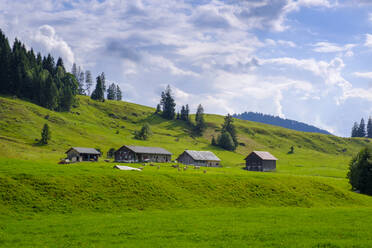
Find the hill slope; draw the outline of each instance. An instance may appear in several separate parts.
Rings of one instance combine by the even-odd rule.
[[[294,130],[306,132],[311,132],[315,133],[328,134],[328,135],[332,134],[327,131],[311,125],[293,120],[280,118],[279,116],[275,116],[259,113],[249,112],[245,112],[240,114],[235,114],[232,116],[239,119],[253,121],[268,124],[278,126]]]
[[[207,129],[203,137],[193,137],[190,126],[181,121],[167,121],[154,114],[155,109],[130,103],[113,101],[99,102],[93,101],[86,97],[79,97],[79,105],[68,113],[53,112],[25,101],[0,97],[0,184],[1,188],[0,207],[1,212],[26,211],[47,212],[67,212],[84,210],[101,211],[131,209],[143,209],[192,208],[214,206],[228,207],[265,206],[366,206],[372,203],[369,197],[350,192],[346,179],[347,166],[351,156],[365,146],[371,144],[369,139],[341,138],[329,135],[299,132],[279,127],[235,119],[240,145],[236,152],[229,152],[210,145],[210,138],[218,134],[224,116],[206,115]],[[163,163],[160,168],[147,166],[143,172],[130,174],[112,169],[113,164],[104,162],[57,165],[58,160],[65,156],[64,152],[71,146],[96,147],[106,152],[111,148],[118,148],[124,144],[164,147],[173,153],[175,158],[186,149],[207,150],[215,152],[222,160],[223,168],[207,168],[205,173],[201,170],[178,171]],[[242,170],[245,156],[253,150],[268,150],[278,158],[277,173],[255,173]],[[134,131],[139,129],[144,122],[149,122],[155,135],[148,141],[141,141],[133,138]],[[52,132],[52,139],[49,145],[41,146],[37,144],[43,124],[48,123]],[[295,147],[294,154],[287,154],[291,145]]]

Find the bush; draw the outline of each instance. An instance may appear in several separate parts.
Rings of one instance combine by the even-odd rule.
[[[147,123],[145,123],[142,127],[140,131],[136,131],[135,133],[135,137],[136,139],[145,140],[149,139],[152,135],[152,132],[149,124]]]
[[[348,178],[353,190],[357,190],[365,194],[372,195],[372,151],[368,148],[364,148],[354,157],[352,159],[349,166],[349,171],[347,175]]]

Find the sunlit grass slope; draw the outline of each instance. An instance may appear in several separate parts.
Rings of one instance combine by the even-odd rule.
[[[182,121],[167,121],[154,114],[155,109],[131,103],[112,101],[99,102],[93,101],[87,97],[79,97],[79,104],[68,113],[59,113],[48,110],[22,100],[0,97],[0,157],[37,161],[47,161],[55,163],[64,156],[64,152],[71,146],[96,147],[106,152],[111,148],[118,148],[124,144],[164,147],[173,153],[175,158],[186,149],[205,150],[211,150],[221,158],[223,167],[243,167],[244,157],[253,150],[266,150],[278,157],[277,172],[304,175],[315,175],[345,178],[347,166],[351,156],[365,146],[371,144],[369,139],[342,138],[334,136],[300,132],[264,124],[235,119],[239,140],[242,145],[234,152],[225,151],[219,148],[209,145],[212,135],[217,136],[223,121],[223,116],[213,115],[206,115],[208,128],[203,137],[193,137],[191,127]],[[149,141],[141,141],[133,138],[133,132],[139,129],[144,122],[148,122],[151,126],[154,134]],[[38,146],[36,139],[40,139],[40,132],[44,123],[49,123],[52,133],[52,140],[48,146]],[[295,149],[294,154],[287,154],[292,145]]]

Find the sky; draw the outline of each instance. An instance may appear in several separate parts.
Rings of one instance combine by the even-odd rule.
[[[105,71],[107,82],[119,84],[123,92],[123,100],[155,107],[159,101],[160,95],[167,85],[171,85],[178,109],[182,105],[189,104],[192,112],[201,103],[206,113],[223,114],[250,111],[275,115],[311,124],[340,136],[349,136],[354,122],[372,115],[372,0],[228,0],[224,1],[212,0],[187,1],[177,0],[110,0],[104,1],[54,0],[0,0],[0,27],[12,43],[16,38],[45,55],[50,52],[54,57],[62,57],[69,71],[74,62],[84,70],[91,70],[94,77]]]

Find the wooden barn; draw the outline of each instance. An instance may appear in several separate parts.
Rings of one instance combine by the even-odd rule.
[[[246,169],[250,171],[272,171],[276,169],[276,162],[278,159],[268,152],[264,151],[254,151],[248,155],[245,159],[246,163]]]
[[[115,152],[115,161],[118,162],[170,162],[172,153],[162,148],[156,147],[152,147],[134,146],[124,145],[116,151]]]
[[[102,154],[100,152],[93,148],[73,147],[66,151],[67,157],[71,162],[93,161],[98,161],[98,157]]]
[[[207,151],[203,151],[185,150],[177,159],[177,161],[183,164],[190,165],[201,166],[216,167],[220,166],[220,161],[221,161],[213,152]]]

